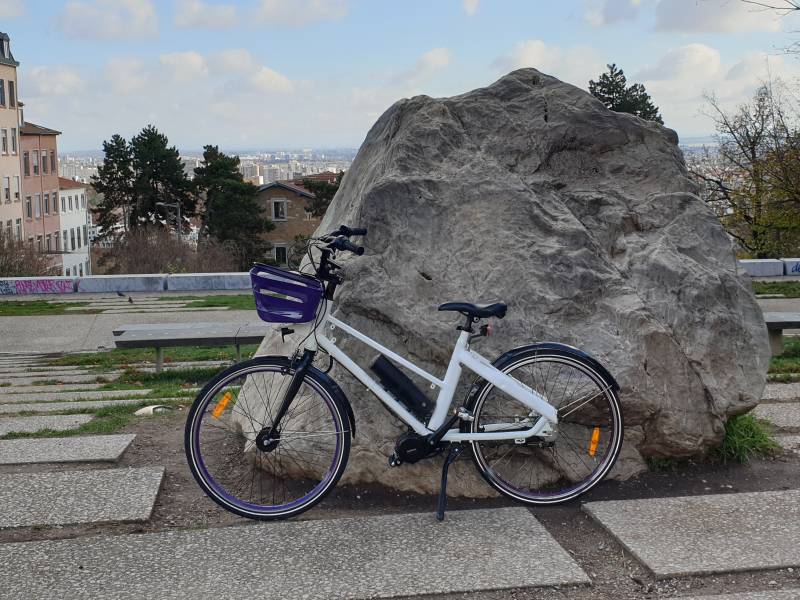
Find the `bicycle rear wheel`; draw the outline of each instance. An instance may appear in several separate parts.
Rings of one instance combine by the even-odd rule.
[[[289,360],[283,357],[264,357],[237,364],[219,375],[204,387],[190,409],[185,430],[185,450],[191,472],[205,493],[222,507],[238,515],[259,520],[283,519],[299,514],[318,502],[334,487],[344,470],[349,454],[351,434],[346,402],[340,389],[324,374],[313,368],[309,369],[297,394],[277,429],[273,429],[272,415],[276,413],[294,373]],[[268,431],[270,442],[263,451],[254,442],[262,431]]]
[[[558,411],[559,422],[552,436],[524,440],[480,441],[470,443],[475,465],[489,484],[501,493],[521,502],[536,505],[565,502],[587,492],[601,481],[613,467],[622,445],[623,427],[621,410],[614,386],[601,375],[595,364],[575,353],[556,349],[532,349],[513,356],[496,367],[527,385],[546,398]],[[509,423],[508,431],[529,429],[539,417],[536,413],[485,381],[475,394],[470,404],[475,419],[468,424],[468,432],[479,433],[489,425]]]

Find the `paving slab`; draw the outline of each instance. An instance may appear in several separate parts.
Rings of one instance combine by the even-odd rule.
[[[798,600],[800,597],[800,588],[790,590],[775,590],[756,592],[743,592],[730,595],[720,595],[687,598],[682,596],[681,600]]]
[[[766,403],[785,402],[800,402],[800,383],[779,383],[775,384],[767,384],[762,397],[762,402]]]
[[[20,366],[15,368],[11,367],[5,368],[0,368],[0,377],[26,377],[44,375],[67,374],[88,374],[92,372],[88,369],[74,366],[68,367],[28,367]]]
[[[73,391],[90,391],[99,389],[106,384],[96,383],[79,383],[75,384],[61,384],[39,385],[5,386],[0,387],[0,394],[6,395],[11,394],[62,392]]]
[[[89,409],[98,409],[113,406],[119,406],[139,404],[146,400],[139,397],[139,399],[119,399],[113,400],[61,402],[25,403],[5,404],[0,404],[0,414],[10,414],[28,412],[36,413],[57,412],[62,412]],[[177,399],[163,399],[153,400],[153,404],[176,400]]]
[[[757,417],[767,420],[775,426],[779,431],[788,432],[800,431],[800,403],[776,403],[774,404],[761,404],[756,407],[753,412]]]
[[[0,404],[5,404],[27,402],[61,402],[87,400],[96,400],[108,398],[125,398],[143,396],[150,394],[153,390],[147,389],[113,390],[92,390],[83,392],[77,391],[38,393],[27,393],[7,394],[3,388],[0,388]]]
[[[111,435],[78,436],[62,438],[27,438],[11,440],[0,440],[0,465],[49,463],[117,461],[122,454],[134,440],[136,434],[117,434]]]
[[[8,383],[12,386],[38,384],[46,385],[43,382],[55,381],[67,383],[93,383],[100,377],[104,378],[109,381],[114,381],[124,372],[120,371],[114,371],[112,372],[100,372],[88,374],[74,375],[64,375],[63,373],[49,376],[44,374],[31,377],[27,375],[16,377],[11,377],[0,375],[0,384]],[[0,386],[0,393],[2,389]]]
[[[0,528],[126,521],[145,521],[149,519],[164,473],[164,467],[147,467],[53,472],[0,475]],[[26,597],[24,593],[15,597]]]
[[[584,505],[583,509],[604,527],[659,578],[763,569],[770,569],[800,566],[800,490],[728,494],[687,497],[591,502]]]
[[[800,453],[800,435],[787,435],[785,436],[775,436],[775,440],[785,449],[795,451]]]
[[[219,311],[226,311],[230,308],[226,306],[218,307],[206,307],[184,308],[143,308],[137,310],[135,305],[131,305],[131,308],[126,310],[118,309],[107,309],[102,311],[102,314],[119,314],[142,313],[161,313],[184,312],[196,312]]]
[[[386,598],[401,595],[436,594],[589,583],[584,572],[526,509],[520,508],[448,512],[445,522],[437,523],[432,513],[288,522],[178,532],[86,538],[71,540],[3,544],[0,548],[0,588],[10,597],[50,597],[56,588],[60,597],[133,599],[169,597],[175,599],[260,597],[318,599]],[[108,573],[141,573],[136,577],[110,577]],[[466,553],[476,559],[465,568]]]
[[[76,429],[82,425],[92,420],[93,415],[87,414],[76,414],[74,415],[45,415],[21,417],[8,417],[0,418],[0,435],[6,435],[11,432],[26,433],[31,433],[40,431],[45,429],[57,431],[64,431]]]

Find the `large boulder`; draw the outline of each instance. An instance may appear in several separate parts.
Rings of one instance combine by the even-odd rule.
[[[604,363],[619,381],[626,425],[626,446],[615,476],[626,477],[643,470],[645,456],[694,456],[722,440],[725,420],[758,404],[765,382],[769,351],[763,318],[747,282],[738,276],[731,242],[710,209],[696,196],[674,131],[627,114],[612,112],[586,92],[532,69],[514,71],[490,86],[451,98],[416,97],[396,102],[372,127],[318,230],[333,231],[341,224],[369,227],[365,256],[346,259],[347,281],[336,294],[336,315],[434,374],[443,374],[457,333],[454,313],[436,313],[438,303],[454,300],[508,302],[508,317],[496,323],[498,332],[475,347],[491,359],[510,347],[536,341],[557,341],[581,347]],[[401,489],[429,492],[437,490],[440,458],[390,470],[385,461],[404,428],[349,374],[336,365],[332,372],[354,407],[358,428],[344,482],[377,482]],[[469,461],[462,461],[450,492],[480,496],[489,489],[470,473]],[[374,358],[375,351],[343,336],[340,345],[364,366]],[[276,334],[266,339],[261,351],[290,353]]]

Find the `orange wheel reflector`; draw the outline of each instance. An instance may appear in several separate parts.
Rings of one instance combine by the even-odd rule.
[[[230,391],[227,391],[223,396],[214,408],[212,412],[212,416],[217,419],[219,419],[228,404],[232,398],[232,395]]]
[[[596,426],[593,430],[588,451],[589,456],[594,457],[596,453],[599,441],[600,435],[600,428]]]

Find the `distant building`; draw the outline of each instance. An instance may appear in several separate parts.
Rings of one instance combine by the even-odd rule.
[[[261,186],[258,191],[257,198],[264,208],[265,214],[275,225],[275,229],[266,234],[265,238],[272,244],[271,257],[278,265],[287,265],[291,258],[290,254],[297,237],[302,236],[309,237],[314,233],[322,218],[312,216],[308,210],[308,201],[314,197],[307,189],[290,181],[277,181]]]
[[[91,221],[87,207],[86,188],[84,184],[63,178],[58,179],[59,194],[60,224],[62,231],[62,239],[61,243],[63,263],[63,276],[82,276],[91,274],[89,230]]]
[[[20,106],[17,97],[17,68],[19,64],[14,58],[11,52],[10,39],[7,34],[0,32],[0,226],[6,235],[19,240],[23,240],[23,216],[21,186],[21,167],[19,153],[19,131],[22,120]]]
[[[40,251],[51,254],[53,267],[61,267],[61,253],[63,249],[61,242],[60,212],[58,204],[58,166],[57,137],[61,132],[25,121],[20,129],[20,150],[22,155],[23,237]]]

